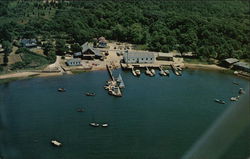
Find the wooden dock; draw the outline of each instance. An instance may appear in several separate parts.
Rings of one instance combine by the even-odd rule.
[[[110,79],[111,77],[112,81],[115,81],[115,77],[114,79],[111,69],[111,66],[107,65],[106,66],[106,67],[110,76]]]
[[[119,82],[115,79],[112,73],[111,66],[107,65],[106,66],[111,79],[111,81],[108,81],[106,86],[103,87],[107,90],[108,90],[108,92],[109,94],[114,96],[121,97],[122,95],[122,94],[121,90],[119,86]]]

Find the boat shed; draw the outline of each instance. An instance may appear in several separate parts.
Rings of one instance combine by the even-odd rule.
[[[87,41],[86,43],[85,43],[81,46],[82,48],[82,53],[81,51],[82,55],[82,57],[80,58],[85,59],[101,59],[103,56],[100,51],[101,50],[98,50],[89,45]]]
[[[124,62],[128,64],[137,64],[150,63],[154,63],[156,59],[155,55],[156,54],[152,52],[132,51],[125,51],[123,55]]]
[[[238,62],[234,64],[233,67],[234,70],[239,70],[250,73],[250,65],[246,63],[242,62]]]
[[[81,63],[81,59],[71,59],[69,60],[65,63],[69,66],[81,66],[82,64]]]
[[[235,58],[226,58],[228,59],[224,59],[221,63],[222,66],[227,67],[229,68],[233,66],[233,64],[237,63],[238,61],[239,63],[239,60]]]

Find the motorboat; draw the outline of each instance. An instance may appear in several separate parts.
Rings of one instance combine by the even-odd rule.
[[[140,76],[141,73],[139,69],[138,69],[136,70],[135,71],[136,75],[139,76]]]
[[[166,72],[165,72],[162,70],[158,73],[162,76],[166,76],[167,75]]]
[[[95,127],[99,127],[99,124],[97,123],[93,122],[89,124],[90,126]]]
[[[239,94],[245,94],[245,90],[244,92],[243,88],[240,88],[239,90]]]
[[[100,126],[104,127],[106,127],[110,126],[106,123],[105,123]]]
[[[154,76],[155,74],[155,70],[153,69],[151,69],[151,72]]]
[[[55,140],[51,140],[51,144],[54,146],[58,147],[62,146],[62,143],[58,142],[60,141]]]
[[[64,88],[58,88],[58,92],[65,92],[67,90]]]
[[[97,94],[88,92],[84,95],[89,96],[95,96]]]
[[[84,112],[84,109],[83,108],[79,108],[78,110],[77,108],[77,112]]]
[[[222,100],[216,99],[215,98],[215,102],[219,103],[220,104],[226,104],[226,102]]]

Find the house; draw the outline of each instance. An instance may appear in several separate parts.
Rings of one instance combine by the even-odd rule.
[[[197,56],[198,55],[192,52],[184,52],[186,53],[182,53],[182,57],[189,58],[196,58]]]
[[[35,47],[37,46],[37,42],[36,39],[21,39],[20,43],[22,47],[30,48]]]
[[[81,66],[82,64],[81,63],[81,59],[71,59],[69,60],[65,63],[69,66]]]
[[[158,56],[156,58],[157,60],[164,61],[173,61],[174,55],[171,53],[158,53]]]
[[[76,58],[82,58],[82,52],[75,52],[77,53],[73,53],[73,57]]]
[[[234,64],[238,62],[239,62],[239,60],[235,58],[226,58],[228,59],[224,59],[220,64],[222,66],[229,68],[231,68],[233,65]]]
[[[148,52],[132,51],[125,51],[123,55],[124,62],[128,64],[133,64],[138,63],[142,64],[143,63],[154,63],[156,59],[155,54],[156,53]]]
[[[238,62],[234,64],[233,67],[234,70],[239,70],[250,73],[250,65],[246,63],[242,62]]]
[[[82,48],[81,54],[82,54],[81,58],[84,59],[91,59],[89,60],[94,59],[101,59],[103,56],[100,51],[101,50],[98,50],[89,45],[87,41],[86,43],[81,46]]]
[[[4,51],[3,47],[2,49],[2,44],[0,44],[0,53],[3,53]]]
[[[101,37],[99,38],[98,39],[98,46],[99,48],[103,48],[107,47],[107,42],[105,38],[106,37]]]

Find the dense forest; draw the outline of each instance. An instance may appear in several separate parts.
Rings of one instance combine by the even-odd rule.
[[[33,0],[28,1],[23,0],[0,1],[0,43],[7,43],[8,46],[12,45],[14,40],[22,38],[39,38],[46,40],[57,39],[61,45],[65,43],[73,44],[77,43],[82,44],[87,41],[91,41],[93,38],[103,36],[110,40],[114,40],[136,44],[140,44],[144,49],[167,52],[174,50],[181,52],[187,52],[191,51],[197,53],[200,58],[208,58],[223,59],[229,57],[233,57],[246,59],[250,59],[250,10],[249,2],[240,0],[210,1],[194,1],[189,0],[183,1],[151,0],[121,1],[111,0],[67,1],[61,0],[56,3],[44,3],[43,1]]]

